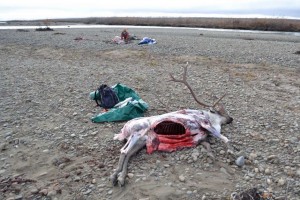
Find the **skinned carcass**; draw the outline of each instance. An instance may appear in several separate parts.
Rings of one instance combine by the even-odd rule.
[[[146,146],[148,154],[150,154],[156,150],[170,152],[178,150],[187,147],[194,147],[201,143],[207,148],[209,155],[213,157],[210,149],[210,145],[206,142],[206,138],[210,134],[215,137],[221,139],[224,143],[228,144],[228,138],[221,134],[221,125],[231,123],[233,119],[228,114],[224,108],[219,102],[224,96],[224,95],[212,105],[208,105],[201,102],[197,99],[193,91],[186,80],[187,65],[184,69],[183,79],[181,80],[176,79],[171,75],[172,81],[184,83],[187,86],[195,100],[201,105],[206,107],[210,107],[209,111],[200,110],[185,109],[160,115],[133,119],[127,122],[122,129],[120,133],[115,135],[114,139],[122,141],[127,140],[126,144],[123,146],[117,168],[110,178],[114,186],[118,183],[122,187],[125,183],[125,179],[127,175],[127,169],[129,158],[141,149]]]

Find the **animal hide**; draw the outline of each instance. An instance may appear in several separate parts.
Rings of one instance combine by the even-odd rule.
[[[127,139],[125,146],[121,149],[121,153],[127,153],[135,144],[139,140],[146,140],[147,153],[151,154],[153,152],[157,150],[162,151],[171,152],[186,147],[194,147],[201,141],[206,139],[208,132],[212,133],[214,136],[223,137],[217,129],[211,123],[209,115],[204,111],[186,109],[178,111],[155,116],[138,118],[129,121],[125,124],[120,133],[115,135],[114,139],[123,140]]]

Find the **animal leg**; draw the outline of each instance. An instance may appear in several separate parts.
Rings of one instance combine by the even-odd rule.
[[[227,154],[231,155],[235,155],[233,146],[231,146],[233,145],[229,142],[226,143],[227,150]]]
[[[215,161],[215,157],[213,153],[212,152],[211,148],[210,143],[206,142],[207,141],[203,141],[202,140],[201,145],[205,147],[207,151],[207,155],[211,158],[214,160],[212,161]]]
[[[146,145],[146,141],[144,137],[142,137],[138,139],[136,143],[132,146],[131,147],[127,152],[125,159],[123,163],[122,171],[119,173],[118,178],[118,182],[119,186],[124,186],[125,182],[125,179],[127,175],[127,171],[129,159],[131,158],[131,156],[138,152],[141,149]]]
[[[123,167],[124,161],[127,155],[128,149],[129,151],[131,147],[134,146],[138,139],[137,135],[135,134],[134,134],[130,136],[126,143],[122,148],[121,150],[121,154],[119,160],[118,165],[115,171],[110,177],[110,179],[113,185],[116,185],[118,181],[117,182],[118,175],[123,169]]]
[[[111,181],[113,185],[116,185],[117,184],[117,180],[118,174],[122,171],[123,165],[126,155],[125,153],[121,153],[118,164],[117,168],[114,173],[110,176],[110,181]]]

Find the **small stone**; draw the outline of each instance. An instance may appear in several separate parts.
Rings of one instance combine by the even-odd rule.
[[[257,154],[252,152],[251,154],[250,152],[249,159],[251,160],[255,160],[255,159],[257,156]]]
[[[8,149],[8,147],[6,143],[1,143],[0,146],[0,151],[4,151]]]
[[[222,149],[220,152],[221,155],[224,155],[225,153],[224,149],[223,151]]]
[[[179,176],[179,181],[184,182],[185,182],[185,177],[182,175]]]
[[[297,168],[296,174],[299,178],[300,176],[300,167],[298,170]]]
[[[93,191],[90,189],[87,190],[82,193],[85,195],[87,195]]]
[[[39,193],[44,196],[47,196],[48,192],[48,189],[42,189],[42,191],[41,189]]]
[[[279,157],[275,155],[271,155],[267,157],[267,160],[271,160],[276,159]]]
[[[239,157],[242,156],[247,157],[247,156],[246,152],[242,151],[237,152],[237,155],[235,155]]]
[[[58,193],[54,190],[50,190],[50,192],[49,190],[47,196],[51,197],[56,195]]]
[[[12,135],[12,132],[8,132],[4,134],[4,137],[8,137]]]
[[[244,166],[245,162],[245,160],[244,156],[241,156],[237,158],[235,162],[237,166],[241,167]]]
[[[265,174],[268,175],[270,175],[271,174],[271,170],[268,168],[265,169]]]
[[[135,183],[140,182],[141,179],[139,178],[138,177],[135,181]]]
[[[281,178],[278,180],[278,185],[281,186],[285,185],[286,182],[285,179]]]
[[[225,174],[230,175],[225,168],[221,167],[220,170],[221,172]]]
[[[89,113],[85,116],[88,118],[91,118],[95,115],[93,113]]]
[[[110,195],[114,192],[111,190],[110,190],[106,193]]]
[[[77,135],[73,133],[72,135],[71,133],[71,137],[75,137]]]
[[[96,183],[96,179],[92,179],[92,184],[95,184]]]
[[[47,172],[43,172],[39,174],[39,178],[40,177],[44,176],[48,174]]]
[[[268,179],[266,180],[268,185],[272,184],[272,180],[270,179]]]
[[[77,182],[81,180],[82,179],[78,176],[75,176],[74,179],[75,182]]]
[[[99,132],[97,131],[95,131],[91,133],[91,135],[95,135]]]
[[[22,194],[18,194],[18,195],[14,197],[14,200],[22,200],[23,199],[23,195]]]
[[[266,170],[261,166],[258,167],[260,168],[258,168],[261,173],[262,173]]]
[[[133,173],[128,173],[127,175],[129,179],[130,177],[130,179],[134,177],[134,174]]]
[[[143,170],[147,170],[147,167],[143,166],[138,167]]]
[[[40,191],[36,188],[32,188],[30,191],[31,194],[36,194]]]
[[[185,155],[181,155],[179,159],[182,160],[186,159],[185,158]]]
[[[197,156],[192,156],[193,161],[195,162],[199,159],[198,158]]]

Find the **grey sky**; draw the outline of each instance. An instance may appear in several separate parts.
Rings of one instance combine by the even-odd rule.
[[[17,0],[0,0],[0,20],[29,19],[62,18],[93,17],[114,16],[126,16],[165,17],[190,17],[194,16],[221,17],[265,17],[288,18],[296,18],[300,19],[300,0],[209,0],[153,0],[149,1],[133,0],[110,0],[106,1],[102,0],[84,0],[79,1],[75,0]]]

